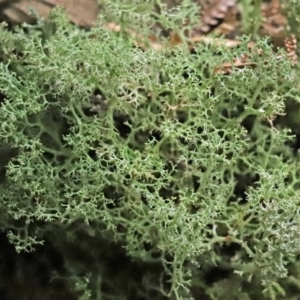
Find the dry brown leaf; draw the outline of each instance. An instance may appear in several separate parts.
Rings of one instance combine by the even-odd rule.
[[[45,0],[43,2],[53,5],[63,5],[65,8],[72,22],[79,25],[84,26],[92,26],[94,22],[95,22],[97,18],[99,13],[99,9],[97,0],[49,0],[45,1]]]
[[[227,11],[221,24],[216,28],[215,32],[218,36],[220,34],[230,39],[236,39],[237,36],[240,36],[240,31],[241,23],[238,17],[240,12],[237,5],[233,7],[229,7]]]
[[[251,61],[251,56],[248,55],[250,54],[242,54],[241,57],[237,57],[233,59],[233,62],[225,62],[219,67],[215,68],[215,74],[223,74],[227,75],[231,74],[234,69],[242,69],[247,67],[250,68],[255,68],[257,67],[257,63]],[[298,59],[296,52],[297,48],[297,40],[296,38],[293,34],[292,36],[286,39],[285,40],[285,45],[286,55],[276,55],[275,58],[279,61],[286,58],[287,56],[290,60],[292,65],[293,66],[297,65]],[[256,54],[260,55],[264,54],[262,49],[256,49]],[[267,65],[269,61],[265,60],[263,63]]]
[[[190,39],[192,43],[197,43],[201,42],[209,44],[219,45],[224,46],[231,48],[238,46],[241,42],[238,40],[224,39],[212,37],[198,35],[198,36],[193,37]],[[250,48],[254,42],[250,42],[249,45]]]
[[[69,17],[72,22],[76,24],[81,26],[88,27],[92,26],[96,20],[99,12],[97,0],[22,0],[20,1],[11,1],[11,5],[7,0],[7,6],[2,10],[2,14],[6,17],[9,22],[16,23],[31,22],[32,18],[29,12],[29,8],[34,8],[37,12],[39,16],[46,18],[48,15],[51,9],[58,5],[64,6]]]

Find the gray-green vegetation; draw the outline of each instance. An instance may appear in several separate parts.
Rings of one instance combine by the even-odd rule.
[[[189,15],[192,25],[198,18],[189,1],[183,1],[183,7],[169,11],[161,7],[161,14],[154,10],[156,1],[110,1],[98,25],[89,31],[71,26],[60,10],[54,10],[48,23],[41,21],[36,25],[25,25],[12,31],[2,26],[0,30],[0,93],[0,226],[18,251],[32,251],[49,238],[62,252],[72,245],[84,254],[81,264],[68,264],[70,282],[80,295],[80,299],[189,299],[201,291],[203,299],[293,299],[300,293],[299,276],[300,222],[299,158],[297,140],[299,136],[299,71],[280,49],[276,53],[266,39],[259,39],[251,50],[247,45],[250,37],[244,36],[239,47],[232,50],[220,45],[198,44],[192,54],[184,42],[175,48],[156,51],[133,46],[133,38],[125,34],[129,25],[147,37],[160,25],[164,28],[185,30],[181,22]],[[256,67],[235,68],[229,75],[215,70],[225,63],[243,54],[247,55]],[[106,257],[122,255],[129,261],[122,269],[111,269]],[[120,32],[107,31],[101,24],[108,21],[118,21],[122,28]],[[207,279],[212,271],[220,274],[216,281]]]

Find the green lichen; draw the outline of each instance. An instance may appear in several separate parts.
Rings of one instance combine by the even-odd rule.
[[[0,131],[1,143],[0,190],[1,229],[5,230],[18,251],[31,251],[45,239],[51,239],[63,250],[68,239],[75,241],[89,259],[85,268],[70,266],[75,289],[83,293],[81,299],[108,299],[112,295],[124,299],[133,299],[138,295],[147,299],[186,299],[194,287],[200,288],[212,299],[218,299],[227,285],[226,280],[232,280],[242,300],[256,296],[243,284],[250,280],[260,296],[270,300],[284,294],[284,283],[278,283],[280,278],[288,278],[288,264],[298,254],[300,225],[298,156],[291,145],[295,134],[283,117],[287,98],[298,102],[296,85],[298,74],[282,50],[275,54],[266,40],[258,40],[253,50],[247,47],[248,38],[244,36],[240,48],[233,50],[223,47],[198,44],[192,56],[186,44],[159,52],[138,49],[125,32],[109,32],[101,26],[103,20],[89,32],[79,30],[70,25],[60,10],[54,10],[48,24],[22,27],[12,33],[1,27],[0,38],[1,45],[0,90],[5,99],[0,106]],[[105,249],[112,249],[109,243],[121,245],[139,273],[140,289],[135,282],[136,278],[120,271],[119,276],[113,277],[105,259],[99,256],[97,251],[106,258]],[[158,22],[171,29],[177,27],[179,19],[189,14],[189,6],[184,6],[174,14],[162,6],[159,20],[156,12],[144,15],[154,23],[141,28],[144,35],[149,34]],[[234,69],[230,75],[215,72],[223,62],[231,61],[241,53],[248,55],[256,68]],[[241,277],[214,282],[214,286],[205,286],[203,277],[213,264]],[[122,16],[125,25],[130,21],[129,14],[134,11],[126,3],[117,9],[111,1],[109,20]],[[114,280],[117,288],[126,279],[133,286],[121,296],[117,289],[103,287]],[[141,13],[143,4],[133,12]],[[225,247],[232,249],[226,254]],[[99,245],[97,240],[106,241]]]

